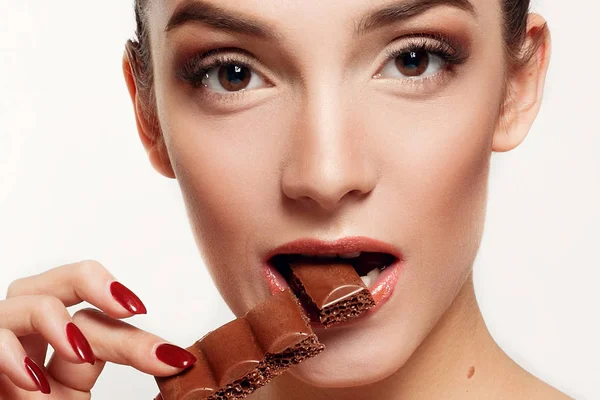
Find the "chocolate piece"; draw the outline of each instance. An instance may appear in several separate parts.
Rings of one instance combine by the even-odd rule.
[[[158,377],[156,378],[163,400],[168,400],[172,399],[181,400],[187,400],[204,399],[215,393],[218,387],[207,359],[200,349],[199,342],[186,349],[198,358],[196,363],[190,368],[175,376],[169,377]]]
[[[197,357],[197,362],[190,368],[175,376],[166,378],[156,378],[163,400],[228,400],[244,398],[282,373],[288,368],[320,353],[324,348],[310,328],[309,321],[293,293],[289,289],[273,296],[267,301],[258,305],[243,318],[239,318],[221,327],[205,336],[188,349]]]
[[[205,336],[199,343],[199,346],[206,357],[210,362],[219,387],[227,385],[227,384],[243,377],[256,368],[265,355],[265,352],[260,348],[252,331],[248,323],[243,317],[230,322]],[[221,345],[226,342],[225,346]]]
[[[283,273],[291,287],[306,307],[311,317],[318,320],[327,328],[360,315],[375,305],[372,295],[351,264],[339,263],[328,264],[324,261],[305,260],[299,259],[291,262],[286,270],[284,266]]]
[[[245,318],[252,328],[257,340],[265,351],[271,353],[282,353],[288,348],[309,338],[313,333],[309,325],[310,321],[306,316],[297,300],[289,289],[282,295],[272,296],[271,300],[260,304],[246,314]],[[269,320],[269,323],[262,322],[266,315]]]

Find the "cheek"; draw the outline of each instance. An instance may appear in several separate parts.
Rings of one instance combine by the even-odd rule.
[[[383,221],[393,215],[395,236],[403,250],[406,262],[401,292],[402,303],[419,308],[436,308],[436,312],[422,314],[432,319],[450,303],[470,273],[482,235],[484,220],[491,146],[497,120],[502,88],[497,70],[469,78],[452,90],[448,96],[441,96],[429,102],[407,102],[399,105],[397,101],[383,107],[379,104],[374,112],[381,116],[371,119],[379,122],[375,132],[391,132],[378,139],[383,143],[372,150],[379,158],[379,163],[385,167],[379,185],[387,202],[378,220]],[[482,82],[498,82],[497,86],[481,85]]]
[[[414,173],[404,187],[397,190],[404,190],[408,193],[404,199],[407,209],[412,210],[407,228],[411,234],[407,241],[409,250],[407,261],[415,260],[414,270],[408,272],[408,277],[412,275],[421,292],[430,294],[430,299],[443,299],[445,303],[457,293],[470,272],[480,243],[484,223],[492,130],[482,121],[471,120],[469,124],[453,126],[446,124],[446,128],[443,132],[450,136],[441,139],[434,151],[425,151],[417,157],[408,160]]]
[[[194,105],[177,99],[169,99],[165,93],[162,103],[158,105],[161,122],[171,160],[179,182],[198,246],[217,287],[235,314],[241,315],[253,305],[268,296],[259,265],[248,265],[254,258],[256,240],[264,235],[263,229],[276,224],[273,211],[279,204],[279,180],[277,164],[283,158],[280,143],[281,128],[268,109],[251,110],[223,118],[211,118],[198,112]]]

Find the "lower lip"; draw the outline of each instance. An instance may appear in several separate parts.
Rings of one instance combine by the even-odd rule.
[[[392,295],[400,276],[402,262],[398,259],[396,262],[382,270],[377,279],[374,283],[370,285],[369,290],[375,302],[375,306],[362,315],[365,316],[371,315],[381,308]],[[264,268],[264,272],[271,294],[279,293],[289,287],[288,283],[276,269],[267,263]]]

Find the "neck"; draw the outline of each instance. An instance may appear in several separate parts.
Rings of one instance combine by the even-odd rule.
[[[314,400],[329,399],[347,399],[364,400],[376,398],[381,400],[437,398],[454,399],[477,398],[479,392],[485,393],[498,384],[499,368],[507,372],[516,366],[496,344],[486,327],[475,297],[472,272],[454,301],[430,333],[407,362],[391,376],[379,382],[360,387],[328,389],[311,387],[288,374],[284,374],[264,389],[260,398],[276,400],[282,399],[297,400],[310,398]]]

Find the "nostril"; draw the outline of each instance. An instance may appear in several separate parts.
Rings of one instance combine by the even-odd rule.
[[[292,199],[296,201],[301,206],[305,208],[316,207],[326,211],[333,211],[352,198],[357,199],[361,198],[366,195],[366,194],[359,190],[351,190],[341,195],[337,193],[321,191],[320,192],[314,191],[310,194],[302,195]]]
[[[304,207],[317,207],[327,211],[335,210],[348,200],[357,201],[372,192],[376,186],[378,179],[377,173],[368,163],[357,161],[356,157],[351,157],[347,155],[341,156],[339,152],[334,155],[320,154],[315,156],[317,160],[309,161],[297,160],[286,166],[281,179],[281,190],[286,197]]]
[[[350,191],[343,196],[342,200],[347,197],[350,198],[357,198],[359,199],[369,195],[372,191],[372,189],[367,190],[355,189]]]

